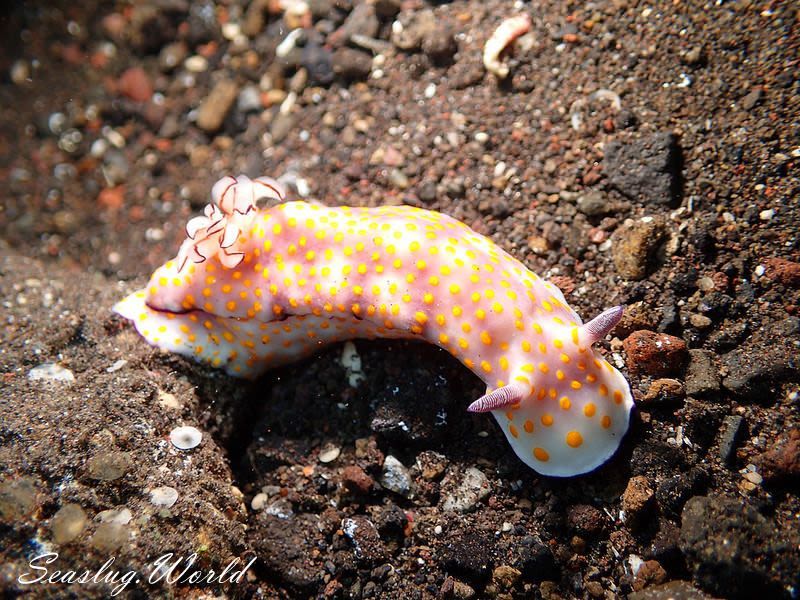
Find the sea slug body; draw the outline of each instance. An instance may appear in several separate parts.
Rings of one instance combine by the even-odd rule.
[[[560,290],[537,276],[487,238],[444,214],[406,206],[370,208],[331,207],[303,202],[288,202],[260,210],[256,202],[265,197],[283,200],[283,189],[271,179],[223,178],[212,190],[213,204],[186,226],[188,236],[177,257],[156,270],[146,288],[130,295],[113,308],[130,321],[149,343],[226,369],[232,375],[254,378],[268,369],[313,353],[326,344],[353,338],[404,338],[425,340],[445,349],[487,383],[487,394],[470,405],[472,412],[492,412],[519,458],[541,474],[570,477],[593,470],[612,457],[627,429],[633,401],[624,376],[591,348],[619,322],[623,308],[612,308],[585,324],[569,306]]]

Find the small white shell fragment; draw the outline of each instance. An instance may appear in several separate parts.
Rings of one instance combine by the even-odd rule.
[[[171,443],[177,448],[181,450],[189,450],[198,446],[202,440],[202,432],[196,428],[191,426],[180,426],[172,430],[169,435]]]
[[[71,371],[55,363],[44,363],[31,369],[28,373],[28,380],[58,381],[71,382],[75,381],[75,377]]]
[[[351,387],[356,388],[365,378],[363,373],[361,360],[356,347],[352,341],[348,341],[343,346],[340,364],[347,370],[348,382]]]
[[[319,454],[318,458],[321,463],[328,463],[332,462],[338,458],[340,454],[341,450],[338,446],[329,445],[323,448]]]
[[[759,473],[755,472],[748,472],[744,475],[744,479],[756,485],[760,485],[763,481],[762,477]]]
[[[153,505],[164,508],[170,508],[175,504],[179,496],[178,492],[175,488],[168,486],[161,486],[150,490],[150,500]]]
[[[500,55],[505,48],[517,38],[527,32],[531,29],[531,20],[529,14],[523,14],[504,20],[497,28],[487,41],[484,47],[483,56],[483,62],[486,70],[494,74],[501,79],[505,79],[509,73],[509,69],[508,65],[500,61]]]
[[[106,372],[111,373],[115,372],[123,368],[129,361],[122,359],[114,362],[111,366],[106,369]]]
[[[120,525],[127,525],[132,520],[133,516],[132,512],[128,508],[124,507],[120,509],[111,509],[102,511],[95,516],[95,520],[104,523],[110,523]]]
[[[268,497],[266,493],[261,492],[256,494],[251,501],[251,506],[252,510],[256,511],[260,511],[265,508]]]

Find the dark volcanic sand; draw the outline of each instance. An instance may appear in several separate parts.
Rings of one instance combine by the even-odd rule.
[[[269,0],[155,1],[14,3],[0,16],[0,308],[3,326],[0,342],[0,588],[7,595],[104,598],[111,584],[20,584],[30,559],[49,551],[60,554],[52,569],[95,572],[111,555],[119,572],[135,570],[142,580],[124,590],[129,597],[544,598],[794,597],[800,589],[800,430],[798,426],[800,115],[800,12],[794,2],[543,3],[310,0],[311,14],[286,17]],[[338,345],[250,384],[149,347],[109,308],[177,251],[187,219],[201,210],[217,177],[234,174],[286,176],[295,198],[304,194],[328,204],[406,203],[440,210],[467,222],[563,289],[571,305],[586,318],[613,304],[627,304],[625,320],[601,346],[629,377],[639,408],[618,456],[594,474],[566,480],[541,478],[517,460],[490,417],[468,415],[463,408],[483,391],[478,380],[441,350],[409,343],[356,341],[365,379],[353,388]],[[204,572],[257,557],[238,584],[146,583],[154,560],[168,552],[187,557],[194,551]],[[508,55],[511,76],[502,83],[482,68],[482,45],[502,19],[525,11],[533,29]],[[172,447],[168,432],[185,423],[203,431],[202,444],[188,452]],[[73,382],[30,380],[31,368],[55,362],[75,375]],[[275,55],[292,19],[310,25],[297,46]],[[601,92],[619,94],[619,111]]]

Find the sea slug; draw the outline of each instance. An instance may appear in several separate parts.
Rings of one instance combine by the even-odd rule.
[[[254,378],[269,368],[299,359],[332,342],[355,338],[403,338],[424,340],[444,348],[487,383],[487,393],[468,407],[473,412],[492,412],[520,459],[542,475],[572,476],[593,470],[612,457],[628,427],[633,400],[625,377],[591,348],[619,322],[623,307],[611,308],[585,324],[567,304],[560,290],[533,273],[491,241],[445,214],[407,206],[370,208],[332,207],[297,201],[262,209],[256,203],[266,197],[283,201],[285,192],[274,180],[225,177],[212,187],[212,204],[187,224],[187,237],[176,258],[156,270],[145,289],[133,293],[113,308],[130,321],[150,344],[221,367],[233,375]]]

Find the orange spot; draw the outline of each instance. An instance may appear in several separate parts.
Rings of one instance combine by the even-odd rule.
[[[547,462],[549,459],[549,455],[547,451],[539,447],[533,449],[533,454],[536,459],[542,462]]]
[[[530,420],[526,420],[523,425],[524,429],[528,434],[532,433],[534,429],[534,425],[532,421]]]
[[[615,390],[613,394],[614,402],[617,404],[621,404],[623,400],[623,395],[621,391],[619,390]]]
[[[582,385],[579,381],[575,380],[573,380],[572,382],[571,380],[570,387],[573,389],[577,390],[581,389]]]
[[[595,415],[596,411],[596,407],[594,403],[590,402],[584,406],[583,412],[586,417],[591,417]]]
[[[601,425],[602,427],[608,429],[611,425],[611,417],[607,415],[606,415],[602,417],[601,421]]]
[[[583,441],[582,435],[576,431],[569,431],[566,436],[566,442],[570,447],[577,448],[582,445]]]
[[[564,396],[560,399],[559,404],[562,410],[569,410],[571,406],[571,402],[569,398],[566,396]]]
[[[554,421],[553,416],[548,413],[547,413],[543,415],[542,414],[541,421],[544,426],[549,427],[553,425]]]

